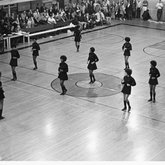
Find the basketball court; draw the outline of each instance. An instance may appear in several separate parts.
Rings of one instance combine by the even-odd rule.
[[[76,52],[73,37],[66,37],[50,42],[47,37],[47,42],[40,44],[41,50],[38,59],[38,70],[34,71],[31,52],[31,48],[25,48],[19,50],[21,56],[19,60],[19,66],[15,69],[17,70],[18,80],[14,82],[10,80],[12,78],[11,69],[9,65],[10,53],[0,55],[0,70],[2,73],[2,82],[5,93],[4,112],[5,119],[0,121],[0,157],[2,161],[165,161],[165,90],[165,36],[164,25],[151,25],[144,26],[142,22],[130,23],[120,24],[107,28],[100,29],[83,34],[81,43],[80,52]],[[124,42],[126,36],[130,37],[133,48],[129,60],[130,66],[133,71],[132,76],[136,79],[137,85],[132,90],[130,101],[132,108],[131,113],[120,111],[123,107],[123,97],[121,92],[121,80],[124,75],[124,60],[123,53],[121,48]],[[158,64],[157,67],[161,74],[157,88],[156,103],[146,102],[149,98],[149,84],[148,86],[150,63],[151,60],[156,60]],[[67,63],[69,67],[69,80],[65,83],[68,90],[67,94],[63,96],[60,95],[61,91],[58,76],[58,68],[61,55],[66,55],[68,59]],[[90,47],[95,47],[99,61],[97,64],[98,68],[95,72],[96,80],[95,84],[89,84],[89,80],[87,66],[87,60]]]

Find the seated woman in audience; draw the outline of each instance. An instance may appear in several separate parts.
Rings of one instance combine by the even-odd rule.
[[[40,23],[43,24],[47,23],[48,18],[47,15],[46,10],[43,10],[46,12],[41,13],[40,16],[41,18]]]
[[[48,9],[49,16],[53,16],[54,18],[53,8],[51,6],[50,9]]]
[[[70,17],[70,9],[68,5],[67,4],[64,8],[64,11],[66,15],[67,19],[70,19],[71,15]]]
[[[146,21],[150,19],[151,19],[151,17],[149,13],[149,9],[148,9],[145,11],[144,12],[142,15],[143,20]]]
[[[57,24],[56,20],[55,19],[51,14],[48,19],[48,23],[51,24]]]
[[[77,14],[78,16],[78,20],[80,24],[81,24],[83,29],[86,29],[86,24],[87,24],[85,20],[85,18],[81,11],[79,10]]]
[[[61,11],[57,12],[57,13],[55,17],[56,21],[59,22],[65,22],[65,21],[62,16],[61,13]]]
[[[28,18],[33,16],[33,13],[31,9],[27,12],[27,16]]]
[[[27,23],[27,28],[30,28],[34,27],[34,23],[35,25],[33,17],[29,17]]]
[[[86,29],[94,28],[94,21],[92,20],[92,16],[89,15],[89,13],[86,13],[84,19],[86,23]]]
[[[47,19],[48,21],[49,16],[49,12],[47,8],[46,11],[45,10],[44,15]]]
[[[61,14],[62,19],[64,22],[68,20],[68,19],[64,10],[65,9],[61,9],[60,12],[60,16]]]
[[[23,21],[24,22],[28,21],[27,20],[27,15],[25,10],[22,14],[21,12],[21,18]]]
[[[36,9],[36,10],[33,14],[34,20],[36,24],[39,24],[41,19],[40,14],[38,9]]]
[[[96,25],[103,25],[103,24],[105,21],[105,17],[104,13],[100,10],[95,14],[96,16]]]

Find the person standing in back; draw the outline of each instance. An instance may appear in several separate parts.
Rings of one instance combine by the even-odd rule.
[[[97,56],[94,52],[95,52],[95,48],[93,47],[91,47],[89,52],[89,56],[87,62],[88,66],[87,67],[89,71],[89,74],[90,80],[89,84],[93,84],[96,80],[95,76],[94,75],[93,71],[97,69],[96,61],[97,63],[99,60]]]
[[[17,49],[16,50],[16,45],[13,45],[12,48],[11,52],[11,56],[10,63],[9,63],[11,67],[13,78],[10,80],[15,81],[17,80],[16,68],[18,65],[18,58],[20,58],[20,55]]]
[[[125,68],[125,69],[129,68],[129,63],[128,61],[130,54],[131,56],[130,51],[132,50],[132,46],[130,42],[130,37],[125,37],[125,43],[123,44],[122,49],[124,52]]]
[[[156,86],[158,83],[158,77],[160,77],[160,73],[158,69],[156,68],[157,62],[153,60],[151,62],[150,60],[151,67],[149,72],[150,78],[149,77],[150,92],[150,99],[147,101],[152,102],[153,100],[154,104],[156,100],[155,99],[156,95],[156,91],[154,90],[156,90]]]
[[[33,43],[32,44],[32,50],[33,62],[35,67],[32,69],[34,70],[38,69],[37,62],[37,56],[39,56],[39,52],[40,48],[39,44],[37,43],[37,39],[35,38]]]
[[[2,87],[1,76],[1,71],[0,74],[0,120],[4,119],[3,115],[2,117],[3,110],[3,106],[5,95],[4,96],[4,91]]]
[[[135,79],[131,76],[132,72],[132,70],[127,68],[126,70],[125,68],[125,76],[123,78],[122,82],[121,82],[123,85],[122,91],[121,92],[123,93],[123,97],[124,107],[122,110],[122,111],[126,111],[127,109],[127,104],[128,106],[128,112],[132,111],[131,110],[131,108],[130,103],[128,99],[131,93],[131,87],[136,85],[136,83]]]
[[[81,34],[80,25],[78,25],[75,27],[74,34],[75,40],[74,38],[76,49],[77,49],[77,53],[78,51],[79,53],[80,43],[82,37]]]
[[[67,90],[64,84],[65,81],[68,80],[68,74],[67,76],[68,69],[68,65],[66,63],[67,57],[64,55],[63,54],[60,58],[61,62],[59,65],[58,71],[59,75],[58,73],[58,77],[60,80],[60,84],[62,91],[61,95],[65,95],[67,91]]]

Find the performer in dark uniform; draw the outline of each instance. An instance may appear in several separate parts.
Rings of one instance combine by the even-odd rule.
[[[81,33],[80,26],[78,25],[75,27],[74,34],[75,40],[74,38],[76,49],[77,47],[77,52],[79,52],[80,45],[81,37],[82,39]]]
[[[17,49],[16,50],[16,45],[13,45],[12,47],[11,54],[11,58],[10,63],[13,77],[11,80],[14,81],[18,80],[17,79],[16,70],[15,70],[18,65],[17,59],[20,58],[20,55]]]
[[[160,77],[160,73],[158,69],[156,68],[157,62],[153,60],[150,62],[151,66],[149,74],[150,76],[149,80],[150,90],[150,99],[147,101],[151,101],[155,102],[155,98],[156,94],[155,90],[156,86],[158,83],[158,79],[156,78]]]
[[[67,80],[68,80],[68,75],[67,74],[68,70],[68,66],[65,62],[67,59],[68,58],[64,55],[63,54],[60,58],[61,62],[59,65],[59,68],[58,69],[59,73],[58,78],[60,79],[60,83],[62,91],[61,95],[65,95],[67,91],[66,86],[65,88],[64,81]]]
[[[87,62],[88,66],[87,67],[89,71],[90,82],[89,83],[91,84],[95,82],[96,81],[93,71],[97,69],[96,61],[97,63],[99,60],[97,56],[94,52],[95,52],[95,48],[93,47],[91,47],[90,50],[88,60]]]
[[[132,45],[130,43],[130,38],[129,37],[125,37],[125,41],[127,41],[123,44],[122,49],[124,52],[125,66],[125,68],[129,68],[129,64],[128,59],[131,54],[130,53],[131,49],[132,51]]]
[[[4,92],[2,87],[1,76],[1,71],[0,74],[0,120],[5,118],[2,116],[3,109],[4,97],[5,99]]]
[[[33,62],[35,66],[33,69],[34,70],[38,69],[37,64],[37,59],[36,61],[37,57],[38,55],[39,57],[39,53],[40,47],[38,43],[37,44],[37,39],[34,39],[34,41],[32,45],[32,52],[33,58]]]
[[[126,74],[123,79],[121,83],[123,84],[123,87],[121,92],[123,93],[124,109],[123,107],[122,111],[126,111],[127,107],[126,105],[128,105],[128,112],[130,112],[131,108],[130,103],[128,99],[129,95],[130,97],[131,91],[131,86],[135,86],[136,84],[136,83],[135,79],[131,76],[132,72],[132,70],[127,68],[126,70],[125,68],[125,72]]]

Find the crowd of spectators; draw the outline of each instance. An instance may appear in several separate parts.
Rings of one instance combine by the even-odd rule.
[[[11,13],[11,14],[10,18],[7,13],[1,7],[0,14],[0,32],[3,34],[10,34],[8,33],[19,31],[20,29],[31,28],[43,24],[56,24],[60,22],[64,22],[70,20],[75,24],[79,23],[78,22],[82,25],[84,29],[88,28],[92,28],[96,25],[110,24],[112,19],[116,19],[123,20],[129,19],[130,20],[134,18],[140,18],[141,14],[140,13],[147,0],[123,0],[119,1],[109,0],[82,0],[82,2],[80,3],[70,3],[65,6],[64,9],[58,9],[58,5],[57,4],[53,5],[49,8],[46,8],[44,4],[42,4],[39,8],[38,4],[35,10],[31,10],[24,11],[20,13]]]

